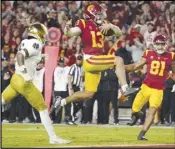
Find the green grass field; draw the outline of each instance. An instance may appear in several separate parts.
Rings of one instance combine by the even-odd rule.
[[[69,145],[50,145],[49,143],[47,134],[44,128],[41,124],[2,124],[2,147],[10,147],[8,148],[16,147],[14,148],[23,147],[30,147],[28,148],[37,147],[61,147],[65,146],[69,147],[82,146],[107,146],[130,145],[135,145],[144,144],[148,145],[159,144],[175,144],[175,130],[171,127],[167,128],[161,127],[151,127],[146,136],[149,141],[137,141],[137,136],[141,129],[141,127],[135,126],[137,127],[123,126],[114,126],[106,125],[108,126],[82,125],[75,126],[63,125],[54,125],[54,127],[56,134],[63,138],[68,139],[72,141]]]

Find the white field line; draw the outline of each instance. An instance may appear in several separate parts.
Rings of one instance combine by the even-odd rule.
[[[45,131],[45,129],[43,128],[38,128],[40,129],[36,128],[2,128],[2,130],[15,131],[29,131],[33,130],[36,131],[34,130],[39,131]],[[92,132],[88,134],[85,134],[81,132],[76,132],[76,135],[91,136],[100,136],[103,134],[101,133],[92,133]],[[170,135],[174,133],[167,133],[169,132],[164,133],[160,132],[155,132],[157,133],[151,133],[151,135],[155,135],[155,136],[159,134],[160,136],[160,134],[163,135]],[[116,134],[110,134],[110,136],[116,136],[117,135],[117,131]],[[131,134],[131,136],[134,134],[129,133],[126,135],[130,136]]]
[[[113,148],[118,147],[136,147],[136,148],[140,147],[138,148],[143,147],[151,147],[149,148],[156,147],[163,147],[163,148],[167,147],[168,148],[169,147],[174,148],[175,146],[175,144],[150,144],[146,145],[142,144],[135,144],[133,145],[106,145],[108,146],[102,145],[95,145],[91,146],[93,145],[85,146],[63,146],[59,147],[61,146],[55,146],[57,147],[53,146],[52,148],[75,148],[73,147],[78,148],[94,148],[92,147],[102,148],[115,147]]]
[[[69,127],[67,126],[72,127],[99,127],[112,128],[110,127],[117,128],[140,128],[144,126],[141,125],[130,126],[124,125],[116,125],[118,126],[112,125],[104,125],[90,124],[79,124],[76,126],[70,126],[66,124],[52,124],[55,126],[65,126]],[[5,123],[7,124],[2,124],[2,126],[5,125],[28,125],[39,126],[43,124],[39,123],[35,124],[33,123]],[[151,126],[151,128],[155,128],[170,129],[174,129],[175,127],[170,126],[166,127],[168,126]]]

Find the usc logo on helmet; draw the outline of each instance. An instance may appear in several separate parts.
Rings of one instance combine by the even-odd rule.
[[[87,9],[89,12],[93,12],[92,11],[94,8],[94,4],[93,6],[92,4],[88,6]]]

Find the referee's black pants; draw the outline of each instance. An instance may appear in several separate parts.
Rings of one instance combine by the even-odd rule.
[[[118,91],[107,91],[98,93],[99,94],[98,99],[98,123],[107,124],[109,123],[109,114],[110,116],[109,109],[109,105],[111,101],[112,105],[112,106],[114,110],[114,123],[118,123],[119,119],[118,121]]]
[[[84,101],[79,101],[77,102],[73,102],[73,117],[75,117],[77,112],[81,109],[83,110],[83,105]],[[78,87],[74,85],[73,86],[73,91],[76,92],[80,91],[80,87]]]
[[[53,118],[54,117],[53,119],[54,123],[61,123],[62,115],[62,108],[57,114],[56,110],[53,114],[54,114]],[[62,96],[60,97],[64,98],[68,97],[69,93],[68,95],[68,91],[54,91],[54,94],[55,98],[59,96]],[[72,112],[70,112],[71,110],[71,104],[70,103],[66,105],[65,108],[65,116],[68,117],[72,115],[68,115]]]

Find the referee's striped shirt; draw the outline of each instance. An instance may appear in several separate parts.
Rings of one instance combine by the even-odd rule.
[[[80,87],[80,86],[82,79],[82,73],[83,71],[82,66],[77,66],[77,64],[74,64],[70,67],[69,74],[70,75],[72,76],[72,84],[76,86],[76,87]]]

